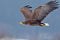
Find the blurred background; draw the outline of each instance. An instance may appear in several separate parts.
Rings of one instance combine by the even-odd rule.
[[[20,12],[20,8],[26,5],[31,5],[32,6],[32,10],[33,10],[37,7],[46,3],[50,1],[53,1],[51,0],[0,0],[0,39],[11,38],[11,39],[15,39],[19,40],[17,39],[22,40],[60,40],[60,11],[59,13],[60,8],[57,9],[50,13],[43,21],[45,23],[49,23],[50,26],[48,27],[32,26],[22,25],[18,24],[18,22],[23,21],[24,21],[24,17],[22,13]],[[59,2],[60,5],[60,0],[55,0]]]

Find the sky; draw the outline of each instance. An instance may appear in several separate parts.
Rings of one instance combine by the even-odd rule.
[[[20,7],[21,8],[26,5],[31,5],[32,6],[32,10],[33,10],[37,7],[42,5],[52,0],[0,0],[0,35],[3,34],[6,36],[10,36],[9,37],[11,36],[15,38],[18,38],[22,40],[27,40],[25,39],[30,40],[53,40],[54,39],[55,40],[54,36],[55,37],[56,35],[60,35],[59,32],[60,34],[60,11],[59,13],[60,8],[57,9],[50,13],[43,21],[45,23],[49,23],[50,26],[48,27],[44,26],[46,27],[34,26],[30,26],[18,24],[18,22],[23,21],[25,20],[23,19],[25,19],[23,15],[20,11]],[[59,3],[60,5],[60,0],[57,0]],[[57,37],[56,36],[56,38],[57,38]]]

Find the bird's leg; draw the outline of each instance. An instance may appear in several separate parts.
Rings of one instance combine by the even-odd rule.
[[[43,23],[38,24],[41,26],[45,26],[45,24]]]
[[[40,23],[40,26],[49,26],[49,24],[47,23]]]

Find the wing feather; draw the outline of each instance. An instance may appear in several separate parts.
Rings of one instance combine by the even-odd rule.
[[[32,16],[32,10],[28,9],[30,8],[24,7],[23,8],[22,7],[20,11],[23,13],[23,14],[26,20],[31,18]]]
[[[49,2],[44,5],[38,7],[34,10],[33,19],[36,19],[40,21],[40,22],[52,11],[58,8],[58,5],[56,1],[51,1]]]

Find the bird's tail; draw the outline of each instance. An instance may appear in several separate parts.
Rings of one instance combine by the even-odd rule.
[[[50,25],[47,23],[40,23],[40,25],[41,27],[48,26]]]
[[[47,23],[43,23],[46,25],[44,26],[49,26],[49,24]]]

